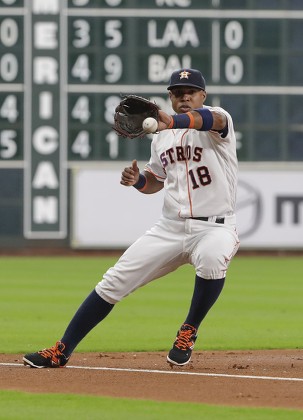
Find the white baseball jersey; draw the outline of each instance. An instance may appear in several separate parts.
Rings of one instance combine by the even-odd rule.
[[[211,107],[206,108],[223,112],[227,116],[228,124],[228,133],[224,139],[217,131],[198,131],[194,129],[180,129],[166,130],[154,135],[151,148],[151,157],[149,163],[145,166],[145,170],[151,172],[160,181],[165,181],[165,193],[163,209],[163,215],[170,219],[197,217],[224,216],[234,213],[236,199],[237,173],[236,141],[232,119],[226,111],[219,107]]]

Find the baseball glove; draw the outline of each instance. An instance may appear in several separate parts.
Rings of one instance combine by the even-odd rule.
[[[146,133],[141,126],[145,118],[152,117],[158,121],[159,111],[159,107],[154,103],[142,97],[135,95],[125,95],[118,106],[116,107],[114,117],[114,128],[117,133],[121,136],[130,138],[143,137]]]

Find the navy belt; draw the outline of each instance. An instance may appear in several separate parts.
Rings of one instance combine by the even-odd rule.
[[[191,219],[204,221],[208,221],[212,218],[208,217],[191,217]],[[225,218],[223,217],[217,217],[215,221],[215,223],[222,224],[224,224]]]

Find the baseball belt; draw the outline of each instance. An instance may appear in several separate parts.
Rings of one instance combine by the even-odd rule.
[[[209,221],[210,218],[208,217],[191,217],[191,219],[205,221]],[[222,224],[224,224],[225,218],[223,217],[217,217],[215,221],[215,223]]]

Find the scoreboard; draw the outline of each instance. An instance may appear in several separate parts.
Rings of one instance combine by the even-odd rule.
[[[123,94],[138,94],[152,99],[164,110],[171,112],[166,87],[170,75],[176,68],[189,67],[200,69],[207,82],[207,104],[223,106],[232,115],[236,130],[239,161],[303,161],[303,2],[298,0],[53,0],[0,0],[0,172],[6,169],[5,176],[15,176],[13,169],[18,170],[23,184],[22,223],[25,238],[65,238],[68,233],[67,205],[68,201],[68,170],[84,162],[111,162],[136,159],[146,161],[149,157],[151,137],[131,141],[118,137],[113,128],[113,112]]]

